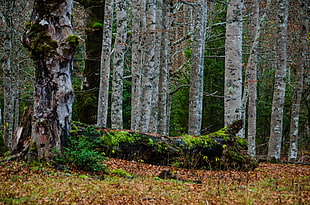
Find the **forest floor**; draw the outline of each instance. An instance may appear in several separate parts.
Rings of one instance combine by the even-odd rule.
[[[96,175],[75,170],[67,170],[61,171],[45,164],[28,164],[22,161],[2,162],[0,166],[0,204],[204,204],[208,205],[217,204],[310,204],[310,166],[297,164],[276,164],[260,163],[256,169],[248,172],[183,169],[174,167],[150,165],[145,163],[109,158],[106,163],[109,170],[116,170],[103,175]],[[171,179],[162,179],[157,176],[164,170],[168,170],[177,178]]]

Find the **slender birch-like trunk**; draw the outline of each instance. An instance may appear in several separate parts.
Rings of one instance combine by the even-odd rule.
[[[12,32],[11,30],[8,34],[9,37],[7,41],[6,39],[6,44],[8,52],[7,51],[8,56],[3,65],[4,89],[4,108],[3,112],[4,116],[4,131],[3,135],[4,137],[4,141],[8,149],[11,149],[12,145],[13,132],[14,118],[14,108],[13,87],[13,74],[12,69],[13,69],[11,60],[12,50],[13,49],[12,42],[13,38]]]
[[[156,0],[156,19],[155,42],[154,67],[153,87],[152,96],[152,101],[150,119],[149,128],[149,132],[153,133],[157,133],[158,131],[158,113],[159,93],[160,68],[161,54],[161,49],[162,29],[162,17],[163,19],[162,12],[163,0]]]
[[[247,120],[248,126],[247,124],[248,147],[248,152],[251,157],[256,157],[256,131],[257,111],[256,113],[257,107],[257,74],[258,58],[258,54],[259,40],[261,35],[261,31],[266,18],[268,12],[270,8],[271,0],[268,0],[265,9],[263,16],[259,20],[259,1],[252,1],[252,15],[251,28],[253,28],[252,32],[253,40],[251,47],[250,54],[247,67],[246,78],[247,83],[244,92],[244,97],[248,99]],[[243,102],[243,109],[245,112],[246,103],[247,102]]]
[[[224,122],[225,126],[231,123],[236,120],[241,119],[242,103],[241,99],[242,97],[242,20],[243,4],[243,0],[229,0],[227,8],[226,27],[225,55],[225,70],[224,107]]]
[[[158,133],[163,135],[167,135],[168,133],[168,123],[167,125],[168,119],[167,121],[168,115],[167,111],[168,101],[168,94],[169,90],[168,85],[169,85],[168,70],[168,60],[169,56],[168,55],[169,51],[168,42],[168,36],[169,14],[169,10],[168,12],[169,5],[168,1],[164,0],[162,2],[163,4],[161,10],[162,8],[162,25],[161,29],[162,34],[161,43],[160,41],[161,46],[160,55],[161,55],[160,64],[159,88],[158,105]]]
[[[150,0],[146,0],[145,15],[146,15],[145,34],[144,32],[145,38],[145,44],[143,50],[143,65],[141,75],[142,75],[141,88],[140,112],[141,114],[140,119],[139,126],[138,130],[141,131],[148,132],[149,128],[151,109],[152,97],[153,87],[154,69],[155,63],[154,59],[155,55],[155,37],[156,31],[155,33],[156,25],[156,1]]]
[[[204,54],[205,42],[206,30],[207,2],[204,0],[195,1],[194,16],[194,23],[193,44],[193,48],[192,67],[190,83],[189,102],[189,109],[188,130],[188,134],[193,135],[200,135],[202,121],[202,117],[203,89],[203,74]]]
[[[258,47],[258,41],[260,30],[259,32],[260,27],[259,16],[259,1],[254,1],[251,3],[252,7],[252,11],[251,24],[252,32],[251,32],[253,40],[251,47],[249,61],[248,59],[247,76],[247,88],[244,90],[248,89],[248,105],[247,116],[248,128],[247,132],[248,136],[248,152],[251,157],[256,157],[256,120],[257,86],[257,61],[258,55],[257,51]],[[245,104],[242,109],[245,111]]]
[[[113,72],[111,104],[111,127],[117,129],[123,129],[123,116],[122,111],[123,99],[122,101],[123,95],[123,83],[124,61],[124,54],[126,49],[127,29],[127,13],[126,11],[127,1],[122,0],[118,0],[116,3],[117,30],[114,49],[113,60]]]
[[[100,73],[100,81],[98,101],[97,125],[101,127],[107,127],[108,109],[109,90],[109,86],[111,59],[111,52],[112,34],[113,14],[114,4],[114,0],[106,0],[105,2],[104,15],[103,31],[102,48],[101,58]]]
[[[281,156],[281,149],[283,126],[283,113],[285,96],[286,82],[287,60],[287,54],[286,50],[287,42],[287,35],[288,13],[288,0],[278,0],[277,3],[278,12],[277,15],[277,32],[275,50],[276,54],[275,61],[275,69],[276,67],[275,76],[274,89],[272,105],[272,109],[270,127],[271,128],[270,133],[269,143],[268,150],[268,161],[279,161]]]
[[[300,27],[300,34],[298,44],[298,48],[296,66],[296,70],[295,87],[293,101],[291,109],[290,135],[290,143],[288,156],[288,160],[294,162],[297,160],[298,152],[299,130],[300,109],[303,90],[304,84],[303,76],[304,72],[304,68],[306,60],[306,55],[304,47],[308,45],[307,40],[307,36],[309,32],[309,17],[308,19],[305,11],[307,6],[305,4],[302,0],[298,1],[300,14],[299,18],[301,26]]]
[[[141,76],[142,56],[142,48],[143,44],[142,37],[142,31],[143,19],[141,13],[142,12],[144,13],[143,1],[136,0],[132,0],[132,56],[131,68],[132,76],[132,80],[131,103],[131,129],[135,131],[138,127],[140,116],[140,108],[141,86]]]

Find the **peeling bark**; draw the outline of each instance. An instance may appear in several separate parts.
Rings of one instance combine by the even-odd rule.
[[[32,131],[29,157],[50,161],[56,156],[55,149],[61,151],[64,144],[70,133],[70,123],[71,119],[73,98],[72,79],[72,68],[73,54],[79,40],[78,36],[73,35],[71,20],[72,7],[73,1],[69,0],[54,1],[50,0],[46,1],[40,0],[35,0],[32,16],[23,37],[23,43],[31,52],[31,56],[35,63],[34,105],[33,108]]]

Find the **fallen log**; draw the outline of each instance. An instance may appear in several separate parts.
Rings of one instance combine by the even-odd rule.
[[[72,126],[72,139],[76,138],[83,137],[94,141],[96,145],[95,149],[100,152],[104,152],[106,156],[111,157],[159,165],[171,165],[186,168],[206,169],[237,170],[251,170],[257,167],[257,162],[246,153],[247,148],[246,143],[243,139],[235,136],[242,127],[242,121],[238,120],[228,126],[208,135],[200,136],[192,136],[188,135],[179,137],[162,136],[157,134],[144,133],[127,130],[119,130],[103,129],[75,122]]]
[[[70,141],[76,141],[81,139],[93,144],[91,147],[100,153],[105,153],[105,156],[159,165],[171,165],[186,168],[233,170],[251,170],[257,167],[257,161],[249,156],[246,151],[247,147],[246,142],[242,139],[235,136],[242,127],[242,120],[238,120],[216,132],[207,135],[199,136],[192,136],[188,135],[177,137],[162,136],[162,135],[138,132],[129,130],[119,130],[105,129],[77,122],[72,123],[71,135],[67,146],[70,146]],[[16,142],[13,147],[12,154],[8,159],[22,158],[26,156],[30,149],[31,124],[32,108],[24,111],[23,119],[21,124],[16,133]]]

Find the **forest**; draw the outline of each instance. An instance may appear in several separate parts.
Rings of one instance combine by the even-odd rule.
[[[267,204],[272,203],[304,204],[310,197],[309,185],[310,141],[310,61],[309,2],[302,0],[291,1],[285,0],[130,0],[1,0],[0,11],[0,58],[1,62],[0,125],[0,175],[4,180],[0,186],[6,192],[0,193],[0,203],[22,203],[77,202],[83,204],[96,204],[104,201],[108,204],[136,204],[172,203],[181,204],[226,204],[232,202],[239,204]],[[35,178],[56,184],[66,176],[70,182],[64,186],[77,185],[69,197],[55,196],[64,190],[39,191],[23,181],[40,184]],[[90,199],[87,191],[84,199],[77,197],[87,185],[93,189],[119,189],[125,192],[118,195],[109,192],[103,199],[95,197]],[[201,184],[207,189],[212,189],[210,193],[187,201],[192,196],[187,196],[181,201],[184,192],[200,193]],[[101,188],[86,183],[87,179],[97,181],[105,180]],[[25,197],[8,189],[13,184],[25,192]],[[123,190],[142,183],[140,189],[136,187],[138,195]],[[263,189],[268,189],[271,195],[263,195]],[[247,189],[247,196],[242,196],[242,189]],[[172,190],[178,197],[174,198],[168,190]],[[160,186],[164,187],[165,194],[160,193]],[[297,174],[288,181],[288,175]],[[39,195],[28,196],[33,191]],[[262,203],[256,201],[265,196]],[[238,190],[236,195],[230,190]]]

